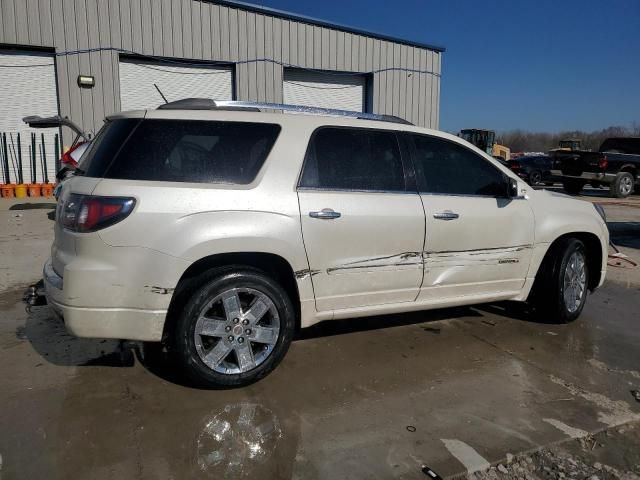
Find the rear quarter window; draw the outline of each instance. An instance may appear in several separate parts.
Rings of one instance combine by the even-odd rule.
[[[110,122],[97,137],[87,160],[86,175],[91,176],[116,179],[208,183],[248,184],[254,180],[272,148],[280,131],[280,125],[259,123],[152,119],[132,121],[125,119]]]
[[[599,150],[601,152],[610,152],[619,153],[640,155],[640,138],[631,137],[633,138],[611,138],[604,141],[601,146]]]

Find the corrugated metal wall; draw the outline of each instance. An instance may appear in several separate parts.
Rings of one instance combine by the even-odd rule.
[[[0,44],[51,47],[58,52],[101,47],[116,47],[148,55],[235,63],[258,58],[268,58],[306,68],[345,71],[367,72],[392,67],[400,67],[441,72],[441,52],[411,46],[325,27],[197,0],[0,0]],[[56,57],[60,112],[90,129],[100,128],[104,116],[120,109],[118,53],[110,51]],[[373,86],[373,112],[397,115],[419,125],[438,128],[440,77],[425,74],[396,71],[374,73]],[[236,63],[235,85],[236,97],[241,100],[282,101],[283,67],[272,62]],[[92,89],[80,89],[75,82],[79,74],[96,76],[96,86]]]

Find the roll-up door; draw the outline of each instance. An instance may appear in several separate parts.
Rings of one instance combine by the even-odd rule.
[[[362,75],[356,75],[334,74],[292,69],[286,69],[284,73],[283,94],[284,103],[288,104],[321,107],[364,112],[366,76]]]
[[[32,177],[32,149],[31,134],[36,133],[35,151],[36,155],[36,182],[40,183],[44,180],[43,169],[46,160],[48,179],[52,183],[55,179],[56,160],[54,156],[56,134],[60,133],[58,128],[42,129],[31,129],[21,121],[23,117],[32,115],[49,116],[58,114],[58,106],[54,58],[49,54],[18,51],[0,50],[0,104],[1,108],[0,123],[0,134],[6,134],[10,181],[16,184],[18,180],[18,161],[21,152],[22,162],[22,174],[24,183],[31,183]],[[4,170],[2,173],[0,183],[4,183]],[[18,137],[20,141],[20,149],[18,149]]]
[[[120,94],[122,110],[149,109],[155,108],[164,102],[154,83],[169,101],[173,101],[188,98],[210,98],[216,100],[232,100],[232,74],[231,67],[212,66],[208,65],[187,67],[169,63],[154,63],[129,60],[120,60]]]

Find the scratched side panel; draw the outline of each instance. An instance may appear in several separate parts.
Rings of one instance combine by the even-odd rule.
[[[478,250],[459,252],[444,252],[436,253],[424,252],[425,276],[428,280],[420,296],[420,300],[433,299],[439,299],[445,296],[456,296],[488,293],[502,291],[518,291],[522,286],[524,281],[522,265],[527,265],[531,256],[532,245],[524,245],[517,247],[510,247],[487,250]]]
[[[426,243],[424,256],[425,272],[423,286],[418,301],[448,297],[505,292],[517,292],[523,287],[531,259],[534,234],[533,214],[527,200],[509,200],[484,197],[433,195],[423,195],[427,225]],[[447,221],[435,218],[435,214],[448,211],[459,214],[458,219]]]
[[[418,195],[339,191],[322,191],[300,190],[298,194],[304,242],[311,272],[299,272],[299,275],[311,274],[318,312],[380,304],[415,301],[423,274],[421,254],[424,240],[424,213]],[[319,211],[329,207],[342,216],[332,220],[311,218],[308,213]]]

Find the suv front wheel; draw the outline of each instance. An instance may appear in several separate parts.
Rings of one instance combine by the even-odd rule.
[[[278,283],[261,271],[242,267],[235,268],[231,267],[211,273],[200,288],[189,298],[178,320],[176,335],[176,348],[178,356],[190,379],[200,386],[221,388],[248,385],[265,376],[278,365],[288,350],[295,328],[295,311],[287,294]]]
[[[576,319],[581,313],[586,301],[589,278],[588,266],[585,246],[583,242],[575,238],[563,238],[553,245],[545,258],[537,276],[530,302],[540,316],[540,320],[561,323],[567,323]]]

